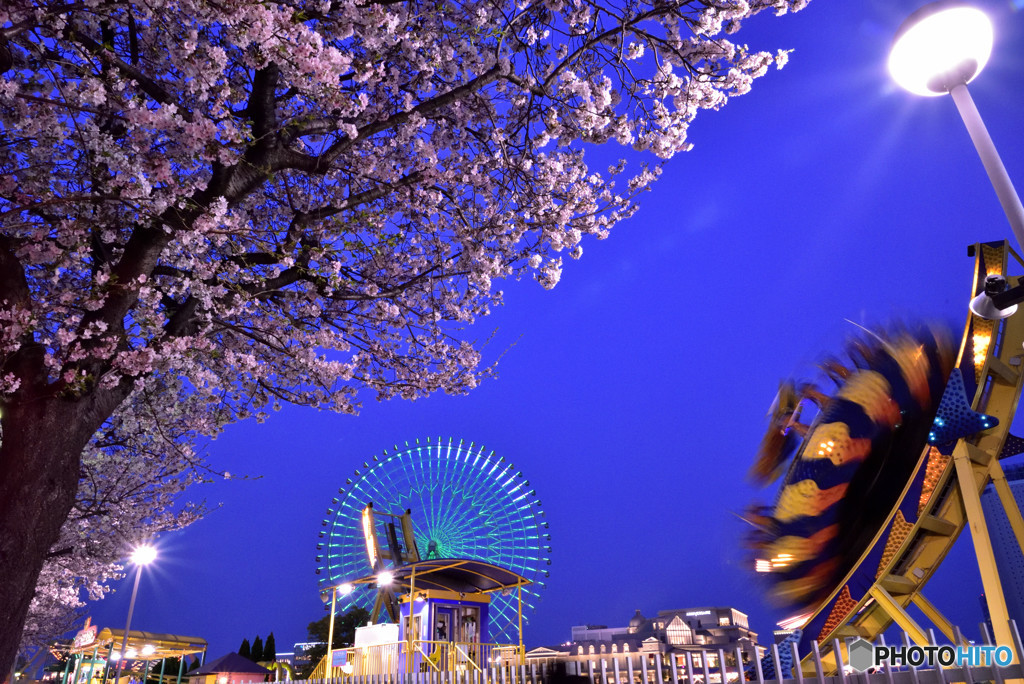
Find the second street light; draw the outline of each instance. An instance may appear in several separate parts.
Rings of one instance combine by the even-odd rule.
[[[136,548],[132,554],[130,560],[136,567],[136,574],[129,605],[126,627],[122,640],[114,682],[118,684],[127,654],[127,647],[134,608],[143,567],[155,560],[157,553],[155,547],[148,545],[143,545]]]

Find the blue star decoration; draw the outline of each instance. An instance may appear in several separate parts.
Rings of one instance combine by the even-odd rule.
[[[928,438],[929,444],[937,447],[941,453],[948,455],[958,439],[996,426],[1000,423],[996,417],[973,411],[967,398],[960,369],[954,368],[951,374],[944,392]]]

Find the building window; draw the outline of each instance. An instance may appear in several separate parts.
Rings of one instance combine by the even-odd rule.
[[[693,644],[693,633],[691,628],[677,616],[669,623],[666,632],[666,637],[669,644],[674,645]]]

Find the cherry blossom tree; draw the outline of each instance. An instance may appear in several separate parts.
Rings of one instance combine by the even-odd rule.
[[[51,547],[39,577],[22,636],[21,649],[26,652],[48,644],[55,636],[67,633],[81,616],[84,595],[96,601],[110,592],[109,580],[122,577],[124,551],[164,532],[180,529],[199,518],[205,508],[197,503],[182,503],[179,499],[188,486],[209,475],[224,476],[209,469],[194,448],[195,437],[183,416],[176,396],[143,385],[94,437],[83,454],[76,501],[63,525],[57,542]]]
[[[584,235],[600,238],[635,209],[636,196],[655,180],[659,163],[688,148],[687,128],[699,110],[718,108],[787,55],[752,51],[726,38],[745,19],[765,9],[781,14],[802,8],[804,0],[6,0],[0,7],[0,563],[0,602],[9,618],[0,623],[0,672],[8,672],[42,570],[74,539],[108,538],[90,526],[84,490],[95,475],[139,468],[186,485],[194,436],[216,434],[226,423],[265,414],[285,401],[353,414],[363,396],[417,398],[439,391],[464,393],[493,371],[467,326],[503,300],[495,280],[533,276],[546,288],[559,282],[563,256],[580,257]],[[590,145],[610,141],[632,147],[654,163],[593,169],[585,158]],[[170,509],[154,503],[154,520],[130,518],[140,525],[155,524]],[[131,534],[109,535],[108,551]]]

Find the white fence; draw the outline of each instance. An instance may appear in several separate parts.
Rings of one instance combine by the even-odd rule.
[[[760,661],[743,665],[740,648],[728,653],[723,649],[709,649],[679,653],[666,657],[659,653],[630,652],[567,655],[557,659],[527,660],[524,665],[487,668],[469,671],[435,671],[411,673],[395,673],[305,680],[294,684],[724,684],[808,684],[980,684],[984,682],[1008,684],[1013,680],[1024,681],[1024,649],[1015,625],[1010,624],[1015,644],[1008,645],[1013,657],[1012,664],[1000,666],[993,663],[956,666],[891,666],[886,664],[865,672],[853,671],[846,662],[847,648],[852,639],[841,644],[838,640],[820,650],[816,641],[803,668],[790,668],[789,663],[805,660],[793,644],[786,644],[793,654],[781,654],[778,646],[773,646],[767,657],[767,677]],[[773,673],[783,672],[786,676],[779,680]],[[904,645],[910,645],[904,634]],[[881,638],[878,645],[886,645]]]

